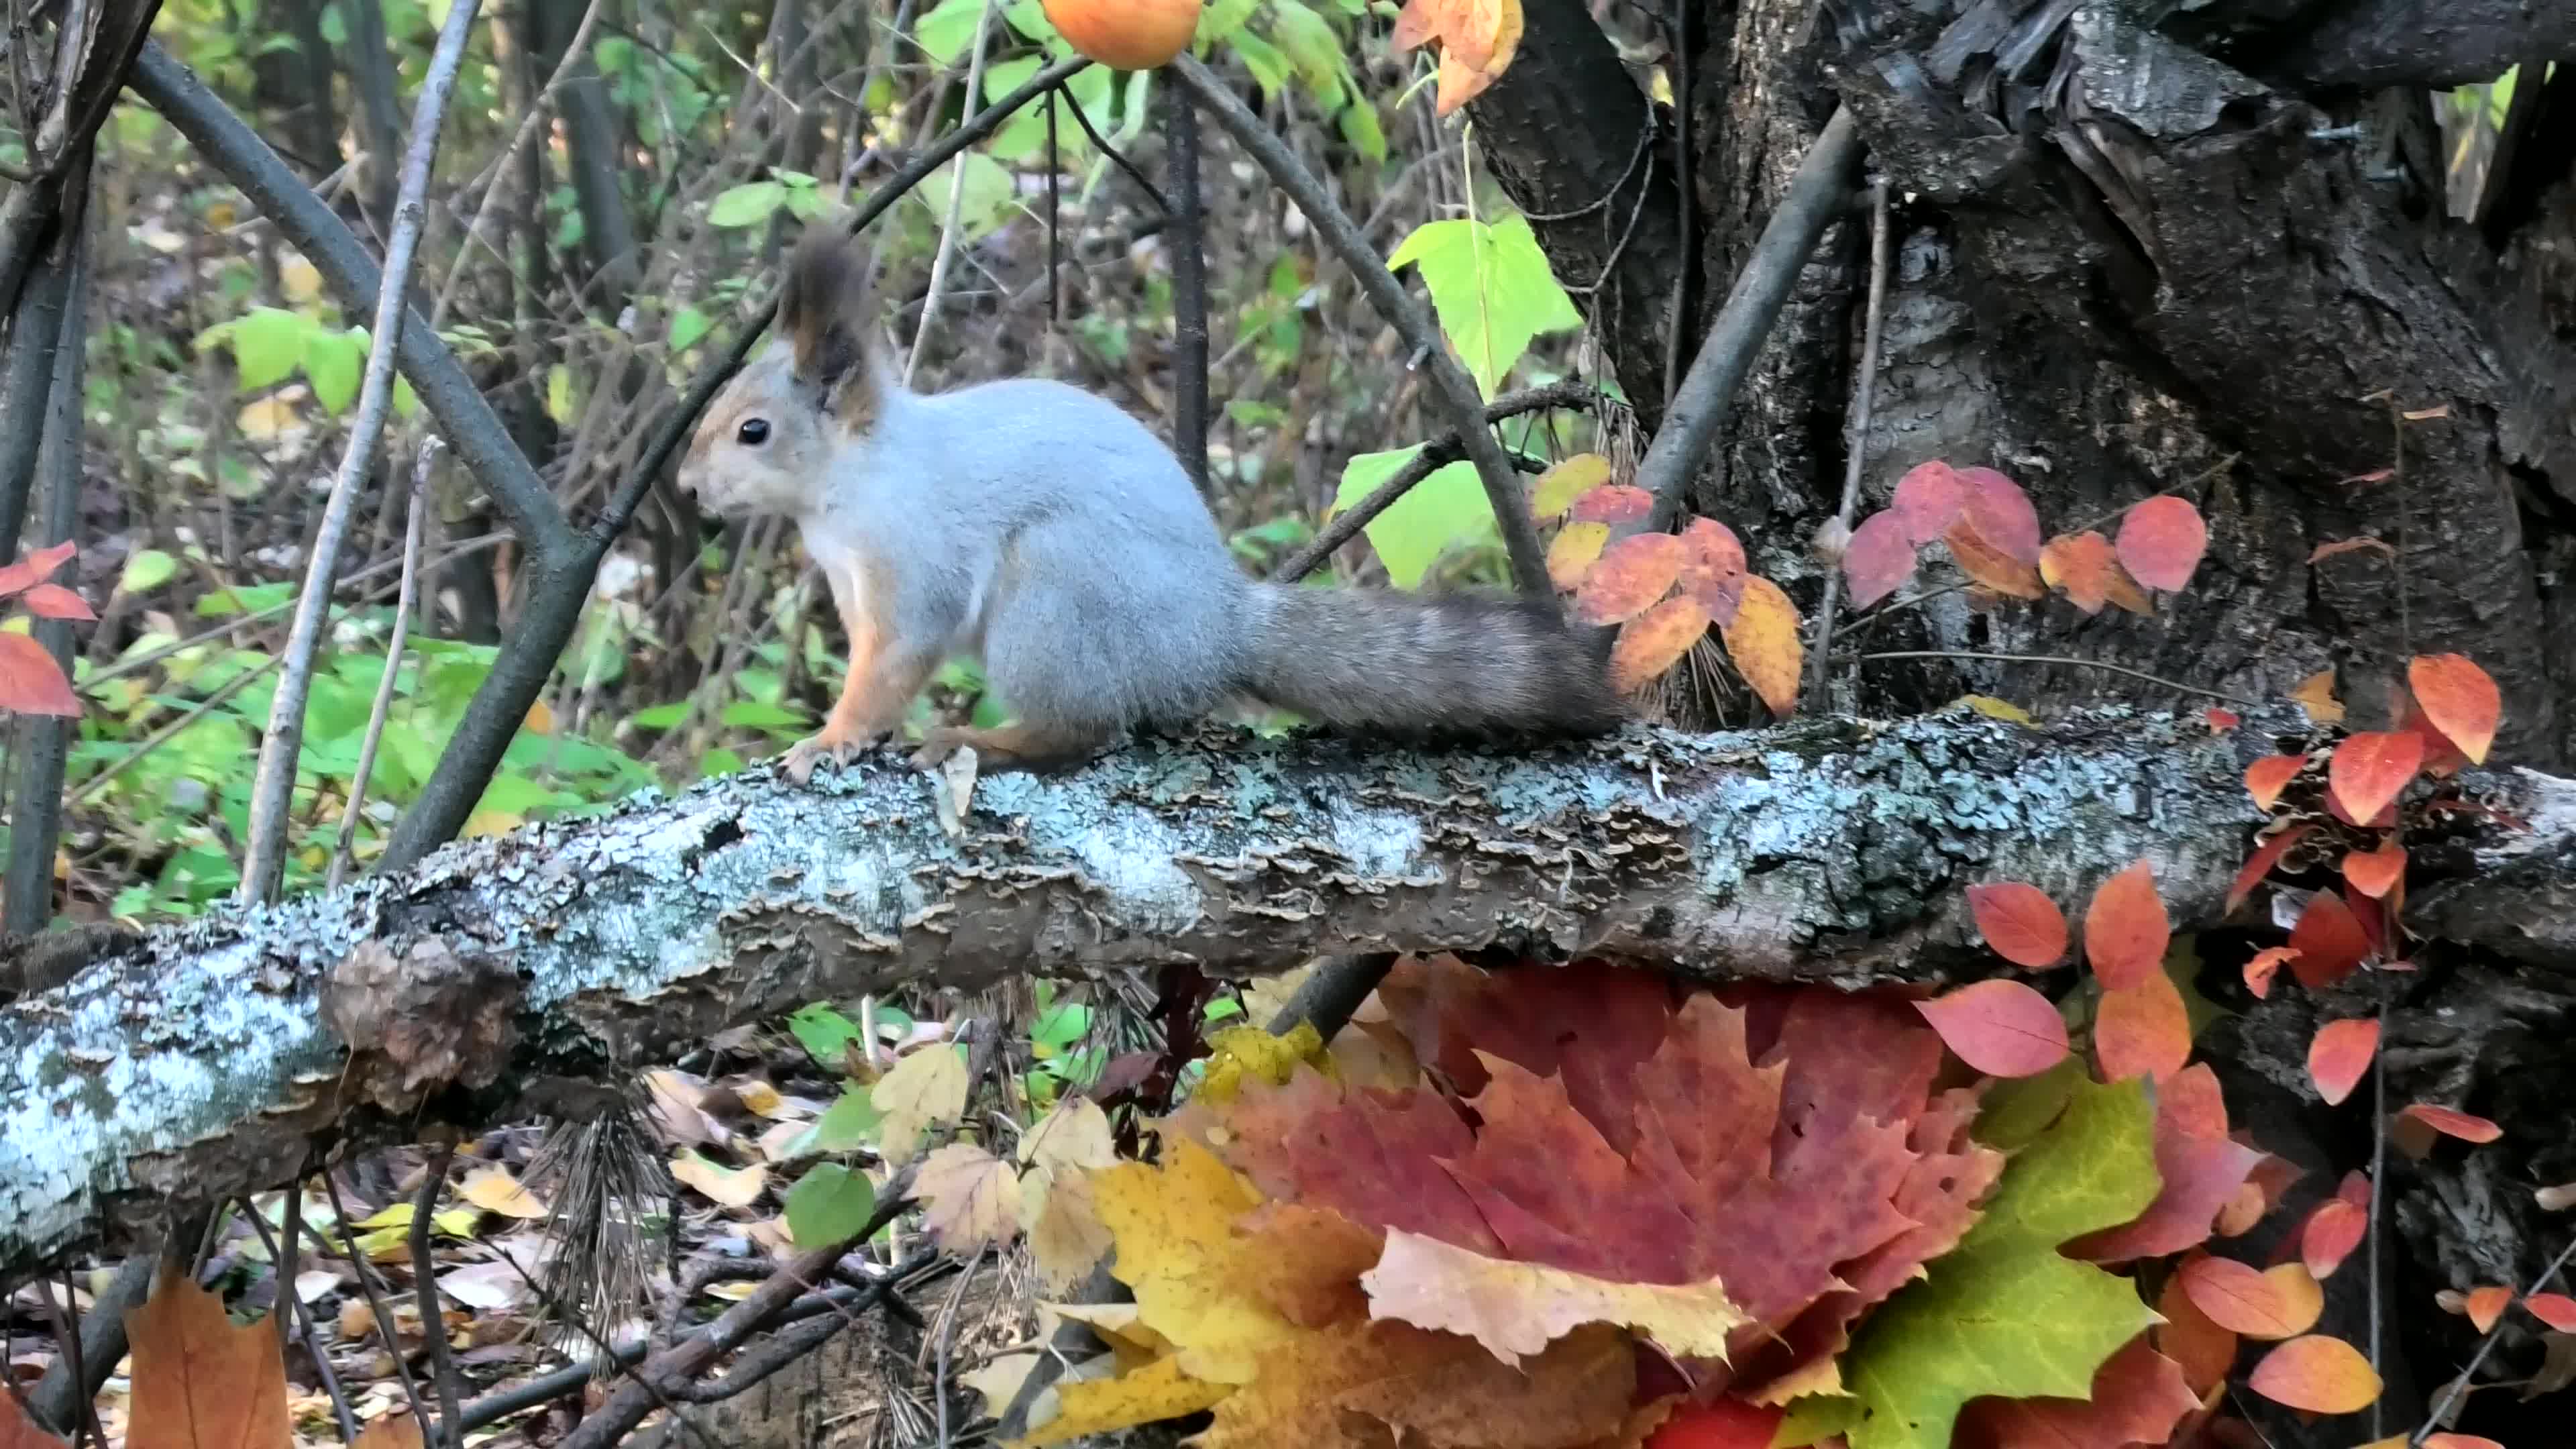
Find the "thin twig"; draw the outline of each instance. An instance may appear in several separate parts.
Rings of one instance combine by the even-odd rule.
[[[279,1301],[275,1310],[282,1340],[289,1331],[297,1334],[317,1372],[321,1385],[332,1405],[344,1444],[353,1444],[361,1430],[318,1335],[311,1311],[295,1287],[296,1270],[293,1240],[295,1224],[301,1216],[302,1193],[300,1180],[288,1199],[292,1210],[285,1219],[288,1242],[283,1246],[252,1203],[245,1198],[238,1206],[277,1265],[276,1276]]]
[[[415,1277],[415,1294],[432,1363],[432,1376],[440,1403],[440,1417],[434,1433],[424,1424],[425,1441],[429,1449],[462,1449],[460,1377],[450,1350],[437,1283],[431,1231],[438,1199],[455,1155],[452,1141],[438,1146],[427,1165],[414,1208],[408,1239]]]
[[[1174,203],[1167,211],[1171,223],[1167,231],[1173,276],[1174,336],[1173,376],[1175,441],[1185,470],[1202,494],[1209,488],[1208,440],[1210,399],[1207,270],[1201,189],[1199,124],[1195,106],[1187,95],[1176,90],[1167,94],[1167,149]]]
[[[909,387],[918,375],[927,342],[935,326],[941,304],[943,287],[958,245],[965,188],[963,163],[951,178],[950,195],[913,342],[903,375],[903,383]],[[965,106],[971,109],[980,97],[990,35],[999,0],[985,0],[978,21],[966,85]]]
[[[1142,170],[1099,132],[1083,108],[1066,87],[1058,86],[1058,91],[1086,136],[1101,152],[1142,190],[1161,216],[1173,216],[1173,205]]]
[[[1475,466],[1503,536],[1517,589],[1533,606],[1556,607],[1542,546],[1511,462],[1483,423],[1483,404],[1476,384],[1450,350],[1426,310],[1401,285],[1351,217],[1285,143],[1205,65],[1184,52],[1165,71],[1271,176],[1351,273],[1376,311],[1396,328],[1409,350],[1429,369],[1435,393],[1464,451]]]
[[[340,1234],[344,1252],[368,1302],[381,1343],[394,1368],[415,1421],[422,1426],[425,1436],[432,1422],[421,1397],[399,1339],[392,1309],[377,1281],[372,1265],[357,1242],[356,1233],[335,1179],[326,1166],[322,1176]],[[424,1332],[437,1333],[437,1325],[433,1322],[423,1324]],[[459,9],[471,8],[472,0],[459,0]]]
[[[2507,1320],[2500,1316],[2486,1334],[2470,1361],[2446,1387],[2422,1425],[2408,1437],[2409,1449],[2418,1449],[2441,1424],[2459,1395],[2465,1393],[2469,1382],[2500,1340]],[[2576,1254],[2576,1236],[2569,1241],[2532,1282],[2522,1295],[2524,1299],[2543,1292]]]
[[[1836,518],[1840,537],[1847,541],[1858,502],[1872,416],[1889,256],[1889,188],[1883,180],[1871,187],[1871,268],[1865,315],[1864,337],[1843,490]],[[1843,571],[1839,566],[1825,569],[1824,587],[1812,650],[1822,657],[1834,635]],[[1822,700],[1831,671],[1820,667],[1811,674],[1808,686],[1809,709],[1813,710]]]
[[[1893,651],[1841,656],[1833,662],[1842,663],[1917,659],[1960,660],[2069,666],[2095,669],[2122,675],[2181,692],[2197,695],[2248,708],[2260,708],[2259,702],[2220,691],[2168,679],[2125,666],[2103,661],[2070,657],[1941,650]]]
[[[396,346],[408,314],[406,303],[443,116],[481,0],[458,0],[451,8],[420,90],[405,159],[357,410],[342,462],[314,537],[306,576],[258,764],[251,805],[240,898],[253,904],[273,897],[281,882],[291,823],[291,803],[303,737],[304,718],[341,547],[358,490],[366,478],[390,411]]]
[[[2369,1356],[2373,1372],[2385,1381],[2383,1369],[2383,1256],[2386,1245],[2382,1230],[2387,1147],[2389,1135],[2386,1061],[2387,1055],[2387,973],[2374,967],[2373,977],[2377,1008],[2379,1049],[2371,1053],[2374,1094],[2374,1124],[2368,1216],[2365,1226],[2365,1241],[2370,1255],[2367,1278],[2370,1345]],[[2372,1400],[2372,1433],[2375,1439],[2384,1435],[2384,1396]]]
[[[413,472],[400,581],[386,657],[363,740],[328,875],[327,887],[336,890],[345,881],[376,756],[388,718],[404,655],[410,619],[417,602],[420,553],[427,510],[427,486],[444,443],[433,435],[422,443]]]
[[[433,331],[441,329],[475,243],[482,238],[496,199],[509,188],[508,175],[516,157],[531,143],[540,124],[549,114],[554,94],[586,50],[589,35],[603,7],[603,0],[590,0],[554,71],[534,98],[512,139],[493,162],[492,179],[485,187],[476,211],[460,237],[456,255],[433,306],[428,322]],[[523,204],[534,205],[537,198],[527,198]]]

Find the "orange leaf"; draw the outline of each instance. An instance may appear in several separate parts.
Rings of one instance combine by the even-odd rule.
[[[2507,1449],[2498,1441],[2481,1436],[2443,1431],[2428,1435],[2423,1442],[2422,1449]],[[2400,1444],[2404,1443],[2404,1436],[2398,1436]]]
[[[2169,919],[2156,891],[2152,868],[2142,859],[2103,883],[2093,896],[2085,918],[2085,956],[2107,990],[2139,985],[2150,974],[2161,974],[2163,957],[2172,937]]]
[[[2069,1047],[2065,1023],[2056,1006],[2034,989],[2019,982],[1997,979],[1970,984],[1937,998],[1912,1003],[1951,1051],[1972,1068],[1992,1076],[2013,1078],[2035,1076],[2055,1066],[2067,1056]]]
[[[1563,459],[1546,470],[1532,487],[1530,506],[1533,516],[1543,519],[1561,516],[1582,495],[1607,482],[1611,473],[1610,461],[1598,453],[1582,453]]]
[[[2491,1330],[2511,1305],[2514,1295],[2509,1287],[2488,1285],[2474,1288],[2465,1295],[2463,1310],[2474,1328],[2482,1334]]]
[[[59,665],[43,646],[27,634],[0,631],[0,711],[25,714],[77,717],[83,708]]]
[[[1987,945],[2006,960],[2025,968],[2044,969],[2065,958],[2069,942],[2069,929],[2061,910],[2038,888],[2016,881],[1971,886],[1966,894],[1976,924]]]
[[[2039,568],[2043,581],[2065,593],[2071,602],[2088,614],[2098,614],[2106,603],[2118,598],[2123,607],[2138,613],[2151,612],[2152,606],[2120,564],[2111,543],[2095,530],[2073,535],[2061,535],[2048,541],[2040,553]]]
[[[1735,666],[1775,716],[1784,718],[1794,711],[1803,665],[1803,646],[1799,636],[1800,621],[1795,607],[1778,585],[1758,576],[1748,576],[1736,618],[1724,627],[1722,637]]]
[[[1570,522],[1596,522],[1612,524],[1644,520],[1652,510],[1652,495],[1644,489],[1628,485],[1603,485],[1592,489],[1577,497],[1567,512]]]
[[[66,542],[36,550],[18,561],[0,568],[0,598],[15,595],[48,578],[75,554],[76,545]]]
[[[1626,623],[1620,630],[1609,663],[1612,688],[1622,694],[1634,691],[1672,666],[1708,631],[1710,617],[1697,598],[1681,594],[1657,604]]]
[[[1904,520],[1892,509],[1870,515],[1853,532],[1841,562],[1854,609],[1865,609],[1890,596],[1912,576],[1918,564],[1917,544],[1907,536]]]
[[[1682,558],[1677,581],[1681,592],[1697,600],[1710,621],[1722,626],[1732,621],[1740,605],[1747,573],[1746,555],[1738,537],[1724,525],[1708,518],[1694,518],[1681,532]]]
[[[2258,760],[2245,770],[2245,783],[2259,809],[2268,811],[2273,808],[2283,790],[2307,764],[2307,755],[2277,755]]]
[[[1610,545],[1585,577],[1575,596],[1574,614],[1581,623],[1599,625],[1620,623],[1641,613],[1663,597],[1677,578],[1683,552],[1680,538],[1670,534],[1650,533],[1633,535]]]
[[[2371,1065],[2382,1031],[2376,1018],[2349,1018],[2326,1022],[2313,1037],[2308,1054],[2309,1074],[2323,1100],[2330,1105],[2338,1105],[2347,1099]]]
[[[1932,461],[1917,465],[1900,478],[1892,496],[1889,512],[1895,515],[1908,542],[1917,547],[1941,537],[1962,511],[1969,491],[1968,482],[1945,462]]]
[[[42,617],[78,621],[94,621],[97,617],[88,604],[76,593],[56,584],[40,583],[27,590],[21,597],[21,602],[33,613]]]
[[[2321,727],[2339,725],[2345,717],[2345,708],[2334,695],[2335,671],[2330,667],[2305,678],[2290,691],[2290,698],[2304,707],[2312,720]]]
[[[2369,942],[2357,918],[2342,898],[2331,891],[2319,891],[2312,897],[2291,934],[2287,947],[2297,954],[2288,963],[2300,982],[2311,989],[2322,989],[2344,978],[2370,954]]]
[[[2282,965],[2294,962],[2300,953],[2291,947],[2269,947],[2257,952],[2247,963],[2243,970],[2244,981],[2248,989],[2258,1000],[2267,999],[2272,981]]]
[[[2238,1336],[2201,1312],[2184,1288],[2183,1272],[2188,1272],[2196,1257],[2185,1261],[2182,1271],[2168,1277],[2157,1304],[2157,1312],[2167,1321],[2154,1331],[2159,1348],[2179,1364],[2188,1383],[2196,1394],[2205,1394],[2230,1377],[2238,1347]]]
[[[2385,897],[2401,880],[2407,860],[2407,852],[2391,836],[2373,851],[2348,853],[2342,863],[2342,872],[2352,887],[2366,896],[2376,899]]]
[[[2184,1265],[2179,1274],[2191,1302],[2216,1324],[2246,1337],[2269,1341],[2293,1338],[2314,1326],[2323,1309],[2323,1290],[2302,1264],[2288,1262],[2263,1271],[2227,1258],[2199,1256]]]
[[[2555,1292],[2532,1294],[2523,1301],[2524,1308],[2555,1332],[2576,1333],[2576,1298]]]
[[[2359,1350],[2343,1340],[2323,1335],[2308,1335],[2279,1344],[2256,1365],[2247,1384],[2254,1391],[2284,1406],[2318,1414],[2349,1414],[2369,1406],[2381,1393],[2381,1381]]]
[[[1958,565],[1972,580],[1999,595],[2029,600],[2043,599],[2048,591],[2036,568],[2010,556],[1981,535],[1964,514],[1942,535]]]
[[[2431,723],[2473,763],[2483,764],[2501,718],[2501,695],[2493,679],[2476,663],[2457,653],[2415,657],[2409,664],[2409,682],[2418,704]]]
[[[2009,478],[1992,468],[1972,467],[1958,471],[1968,490],[1960,517],[1982,542],[2018,563],[2034,570],[2040,561],[2042,536],[2037,514],[2027,494]]]
[[[2329,762],[2329,785],[2333,797],[2355,823],[2368,823],[2390,808],[2397,797],[2413,779],[2423,759],[2423,738],[2410,732],[2353,734],[2336,746]]]
[[[2177,987],[2166,973],[2158,969],[2131,986],[2103,991],[2094,1026],[2094,1044],[2105,1081],[2116,1082],[2141,1075],[2160,1083],[2182,1068],[2188,1059],[2191,1043],[2188,1014]]]
[[[2222,708],[2213,706],[2205,710],[2205,718],[2213,733],[2224,733],[2234,730],[2241,722],[2241,717],[2236,712]]]
[[[2208,538],[2207,527],[2198,510],[2186,500],[2171,496],[2147,499],[2127,511],[2120,530],[2117,553],[2120,561],[2137,580],[2151,587],[2173,593],[2186,587],[2205,551]]]
[[[1547,566],[1552,584],[1561,591],[1571,591],[1577,588],[1593,568],[1609,538],[1610,524],[1587,521],[1567,523],[1552,540],[1547,557]]]
[[[423,1449],[424,1439],[419,1420],[408,1413],[394,1412],[385,1414],[367,1423],[355,1440],[351,1441],[349,1449]]]
[[[221,1445],[228,1449],[289,1449],[292,1442],[284,1367],[275,1326],[267,1321],[234,1325],[218,1298],[179,1274],[159,1277],[149,1299],[126,1315],[132,1351],[132,1408],[125,1442],[134,1449],[190,1449],[194,1446]]]
[[[2432,778],[2445,779],[2454,776],[2472,763],[2453,741],[2432,724],[2414,699],[2411,691],[2401,692],[2400,716],[2395,728],[2418,734],[2426,741],[2423,773]]]
[[[2475,1144],[2489,1143],[2498,1140],[2502,1134],[2499,1126],[2488,1119],[2438,1105],[2417,1103],[2400,1110],[2400,1118],[2416,1121],[2435,1132]]]
[[[2367,1234],[2368,1218],[2367,1209],[2337,1197],[2324,1202],[2311,1212],[2301,1228],[2299,1250],[2302,1261],[2312,1276],[2321,1280],[2331,1275],[2353,1251],[2359,1247]]]
[[[2309,825],[2297,825],[2265,839],[2250,856],[2233,881],[2227,899],[2226,910],[2232,912],[2242,903],[2291,849],[2314,828]]]
[[[0,1449],[71,1449],[64,1441],[48,1432],[26,1415],[14,1393],[0,1388]]]

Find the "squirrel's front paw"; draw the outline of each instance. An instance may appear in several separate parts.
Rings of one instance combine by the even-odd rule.
[[[827,755],[838,765],[845,767],[854,761],[867,742],[868,736],[856,732],[840,733],[828,728],[821,733],[798,742],[789,749],[784,759],[784,770],[790,780],[797,785],[807,784],[817,763]]]

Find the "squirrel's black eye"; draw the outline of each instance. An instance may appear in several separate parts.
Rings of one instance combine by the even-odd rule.
[[[738,430],[738,438],[741,443],[750,446],[758,446],[766,442],[770,435],[770,423],[764,418],[751,418],[742,422]]]

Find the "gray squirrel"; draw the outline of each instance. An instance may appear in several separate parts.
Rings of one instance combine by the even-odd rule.
[[[1626,715],[1599,659],[1541,600],[1275,585],[1246,578],[1179,460],[1148,428],[1109,401],[1064,383],[1031,379],[995,381],[928,396],[910,391],[885,367],[875,346],[866,256],[838,225],[810,226],[790,261],[778,311],[781,335],[712,402],[679,469],[679,486],[717,516],[790,515],[828,582],[849,636],[850,670],[823,730],[788,750],[787,774],[801,784],[826,754],[842,764],[895,729],[930,674],[949,657],[976,656],[1016,722],[994,729],[937,728],[913,759],[923,769],[970,745],[985,772],[1056,769],[1086,761],[1141,724],[1182,724],[1248,698],[1332,728],[1415,737],[1581,736],[1611,731]]]

